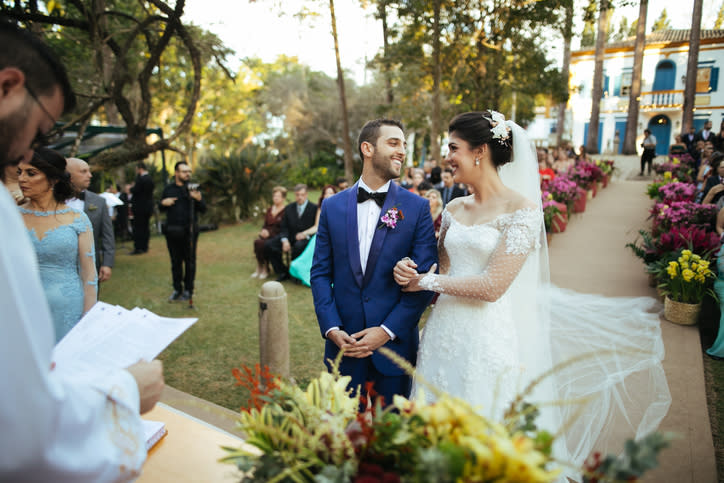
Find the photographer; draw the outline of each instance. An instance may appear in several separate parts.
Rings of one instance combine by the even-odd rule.
[[[174,170],[174,183],[168,185],[164,188],[159,206],[160,210],[167,213],[167,218],[163,231],[165,235],[171,260],[174,291],[169,298],[169,302],[192,300],[196,263],[196,250],[198,235],[198,213],[206,212],[206,206],[197,185],[189,184],[192,170],[184,160],[176,163]]]

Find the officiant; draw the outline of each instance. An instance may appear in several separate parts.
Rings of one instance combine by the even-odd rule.
[[[206,205],[197,184],[190,183],[192,171],[190,166],[184,161],[180,161],[175,164],[174,173],[174,182],[164,188],[159,205],[160,210],[168,215],[163,228],[171,261],[172,276],[174,289],[169,298],[169,302],[182,301],[191,301],[193,292],[196,266],[196,250],[199,231],[198,226],[198,214],[206,212]]]

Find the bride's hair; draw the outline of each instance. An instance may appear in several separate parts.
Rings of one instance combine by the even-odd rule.
[[[36,149],[29,164],[30,164],[45,174],[49,182],[53,183],[53,196],[56,202],[61,203],[70,198],[74,195],[74,191],[70,182],[70,176],[66,169],[66,160],[60,153],[44,147],[41,147]]]
[[[490,111],[477,111],[459,114],[450,121],[448,132],[453,133],[467,142],[472,149],[479,147],[486,143],[489,147],[491,152],[491,159],[495,167],[497,168],[510,162],[512,157],[512,148],[513,142],[511,129],[507,129],[507,138],[503,139],[493,137],[491,121],[492,115]]]

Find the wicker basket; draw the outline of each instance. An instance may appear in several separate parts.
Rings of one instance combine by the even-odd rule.
[[[701,308],[702,303],[692,304],[674,301],[667,296],[664,303],[664,317],[671,322],[681,325],[692,325],[696,324]]]

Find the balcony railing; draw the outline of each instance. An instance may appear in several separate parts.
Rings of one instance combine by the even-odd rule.
[[[644,109],[649,108],[661,109],[664,108],[680,108],[683,106],[684,94],[684,90],[665,90],[661,91],[642,92],[640,98],[640,108]]]

